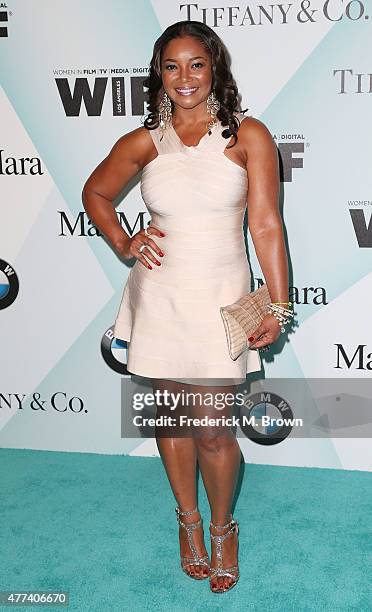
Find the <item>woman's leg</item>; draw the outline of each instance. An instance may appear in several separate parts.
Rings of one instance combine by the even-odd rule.
[[[229,426],[222,423],[220,426],[193,427],[194,436],[197,452],[197,457],[211,509],[211,521],[217,525],[224,525],[231,520],[231,509],[239,472],[241,452],[234,433]],[[228,386],[193,386],[192,391],[200,393],[200,400],[189,407],[191,417],[200,418],[204,416],[211,418],[230,418],[233,414],[233,403],[231,399],[235,397],[236,391],[236,385]],[[237,552],[238,538],[235,532],[222,543],[223,567],[230,567],[237,564]],[[227,587],[234,581],[228,577],[214,577],[212,581],[212,588],[222,589]],[[211,567],[216,567],[215,547],[212,545]],[[223,535],[229,529],[221,530],[211,529],[212,535]]]
[[[155,435],[158,449],[164,465],[174,495],[178,505],[182,511],[190,511],[197,507],[196,472],[197,455],[195,443],[190,429],[169,427],[162,427],[156,426]],[[161,400],[157,405],[157,416],[176,417],[178,410],[171,410],[171,406],[163,406],[163,391],[175,393],[187,390],[189,386],[177,382],[164,379],[152,379],[154,393],[159,390]],[[204,543],[203,528],[194,529],[193,537],[198,556],[204,556],[208,554]],[[180,526],[179,531],[181,555],[189,557],[193,556],[189,546],[186,530]],[[207,568],[190,563],[187,567],[189,574],[197,576],[204,576],[208,574]],[[189,516],[181,516],[182,522],[189,524],[200,520],[200,514],[196,512]],[[185,406],[181,412],[185,413]]]

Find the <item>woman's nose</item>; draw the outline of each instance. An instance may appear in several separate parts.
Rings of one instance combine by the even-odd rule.
[[[180,76],[181,81],[189,81],[190,79],[190,73],[189,68],[183,68],[185,69],[181,69]]]

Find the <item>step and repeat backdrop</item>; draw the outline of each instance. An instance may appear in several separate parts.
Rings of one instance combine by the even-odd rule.
[[[0,170],[1,192],[0,227],[0,322],[1,344],[0,396],[0,447],[157,456],[156,441],[129,425],[132,391],[151,391],[149,385],[126,371],[127,344],[113,337],[113,325],[130,266],[119,259],[86,214],[80,198],[84,181],[122,135],[141,125],[146,111],[143,83],[156,39],[169,24],[182,20],[202,20],[217,32],[230,51],[232,71],[241,93],[241,107],[267,125],[279,149],[281,165],[281,205],[290,269],[290,294],[296,313],[296,323],[262,359],[263,371],[247,377],[247,386],[256,385],[255,416],[273,415],[269,425],[261,418],[255,439],[250,428],[240,431],[240,444],[246,462],[372,470],[369,427],[372,420],[371,380],[372,366],[372,220],[371,164],[372,160],[372,3],[368,0],[296,0],[291,3],[260,1],[236,2],[209,0],[193,3],[150,0],[98,2],[94,0],[11,0],[0,3]],[[122,193],[115,209],[124,230],[132,235],[151,220],[140,195],[139,175]],[[264,279],[247,231],[248,252],[256,289]],[[299,434],[283,417],[299,415],[306,404],[307,427]],[[259,395],[266,381],[286,383],[286,387]],[[288,401],[293,391],[297,401]]]

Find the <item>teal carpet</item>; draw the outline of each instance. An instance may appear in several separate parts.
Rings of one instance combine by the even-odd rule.
[[[179,568],[178,529],[174,510],[175,502],[160,459],[24,450],[0,449],[1,519],[0,552],[0,590],[67,590],[70,594],[70,607],[0,607],[4,610],[134,611],[211,611],[222,610],[247,611],[372,611],[372,475],[367,472],[283,467],[243,464],[234,516],[240,522],[239,558],[241,577],[237,586],[226,594],[212,594],[207,580],[198,582],[187,577]],[[199,503],[208,527],[207,499],[199,477]]]

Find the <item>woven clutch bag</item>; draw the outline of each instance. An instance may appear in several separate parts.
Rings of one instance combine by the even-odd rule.
[[[257,329],[265,315],[269,312],[267,307],[271,300],[266,284],[263,284],[256,290],[244,296],[234,303],[226,306],[220,307],[220,311],[225,329],[230,357],[235,361],[248,347],[248,337]]]

